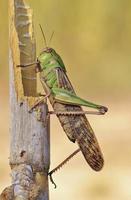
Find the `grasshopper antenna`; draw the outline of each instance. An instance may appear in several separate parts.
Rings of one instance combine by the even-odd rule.
[[[43,30],[41,24],[39,24],[42,34],[44,39],[44,43],[47,48],[47,44],[45,35]]]
[[[54,31],[53,31],[50,38],[49,42],[49,46],[50,46],[52,39],[54,35]]]

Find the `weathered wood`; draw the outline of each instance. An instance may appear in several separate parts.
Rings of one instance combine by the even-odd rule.
[[[10,161],[12,181],[12,186],[5,189],[1,195],[0,199],[5,200],[5,199],[16,200],[20,199],[25,200],[29,199],[40,200],[49,200],[48,189],[48,172],[50,161],[50,149],[49,126],[49,121],[46,120],[47,113],[48,111],[47,104],[41,104],[37,110],[30,113],[28,111],[31,105],[35,102],[37,94],[36,89],[36,74],[34,68],[30,67],[21,73],[21,69],[16,66],[22,64],[31,63],[35,61],[36,57],[36,48],[33,29],[32,16],[32,12],[28,5],[26,5],[24,0],[9,0],[10,36],[10,56],[9,60],[10,76],[10,95],[11,127],[10,131],[11,135],[10,152]]]
[[[31,199],[39,199],[38,197],[39,193],[43,196],[43,200],[48,200],[48,179],[47,174],[49,166],[49,131],[47,126],[44,127],[44,123],[37,120],[36,113],[29,113],[28,111],[29,107],[26,100],[21,107],[18,101],[17,103],[17,99],[15,95],[14,97],[15,92],[12,84],[11,91],[11,118],[12,122],[11,129],[11,135],[10,158],[10,163],[12,170],[12,182],[14,185],[14,196],[22,196],[23,194],[23,199],[30,199],[34,192],[34,197]],[[46,104],[41,106],[42,111],[44,119],[40,118],[45,122],[47,109]],[[11,74],[13,78],[13,69]],[[35,189],[30,189],[33,187]]]

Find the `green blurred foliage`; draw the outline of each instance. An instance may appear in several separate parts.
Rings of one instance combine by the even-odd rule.
[[[131,62],[130,56],[131,48],[131,0],[109,0],[92,1],[82,0],[84,1],[77,0],[73,1],[65,0],[38,0],[40,1],[32,0],[28,0],[29,3],[33,9],[34,13],[34,22],[37,45],[37,56],[44,46],[43,39],[39,27],[39,22],[43,27],[48,42],[53,29],[55,34],[51,44],[62,57],[67,67],[69,75],[76,87],[84,93],[86,83],[88,86],[89,93],[105,93],[107,96],[110,92],[119,95],[122,89],[125,95],[131,86],[131,82],[130,78],[131,68],[130,66]],[[7,22],[8,21],[7,14],[7,1],[1,0],[0,5],[1,10],[0,15],[0,19],[1,34],[0,41],[1,45],[0,52],[0,73],[3,78],[3,73],[7,74],[8,70],[7,66],[8,60],[8,36],[7,29],[8,31]]]

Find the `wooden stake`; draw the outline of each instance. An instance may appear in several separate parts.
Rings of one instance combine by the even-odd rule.
[[[10,96],[11,128],[10,132],[11,136],[10,153],[10,163],[11,169],[12,185],[4,190],[0,197],[3,200],[7,199],[14,200],[25,200],[29,199],[40,200],[49,200],[48,189],[48,171],[50,163],[50,154],[49,121],[45,124],[48,110],[47,104],[41,104],[38,110],[31,113],[28,112],[31,106],[36,100],[37,95],[36,88],[36,75],[34,67],[30,67],[26,69],[21,72],[21,69],[16,66],[22,64],[33,63],[36,59],[36,48],[33,29],[32,16],[32,12],[29,6],[25,2],[25,0],[9,0],[9,4],[10,46],[10,56],[9,60],[10,76]],[[39,114],[39,120],[37,119]]]

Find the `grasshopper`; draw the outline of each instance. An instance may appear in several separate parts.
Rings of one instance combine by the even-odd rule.
[[[69,79],[67,75],[66,69],[64,64],[60,56],[56,52],[53,48],[48,47],[46,46],[37,58],[37,62],[25,65],[19,65],[22,67],[27,67],[36,64],[36,72],[40,72],[40,79],[46,95],[43,99],[35,104],[32,109],[39,105],[43,101],[48,98],[54,110],[49,114],[56,114],[60,122],[62,127],[70,141],[78,144],[79,148],[76,152],[81,151],[90,167],[96,171],[98,171],[102,169],[104,162],[103,156],[93,130],[90,125],[85,115],[86,114],[94,114],[103,115],[108,111],[107,107],[90,102],[83,99],[77,96]],[[90,107],[98,111],[83,111],[82,106]],[[40,25],[40,27],[46,44],[45,35]]]

